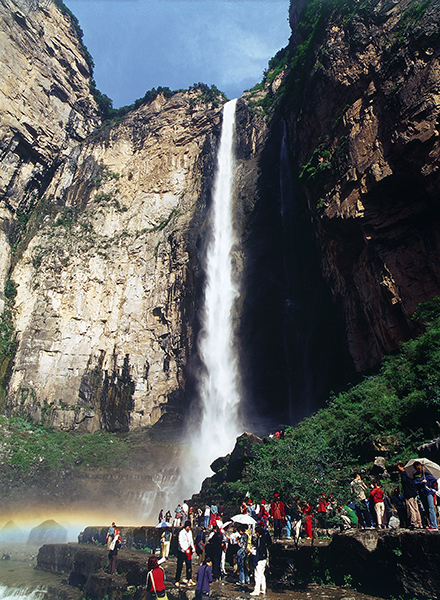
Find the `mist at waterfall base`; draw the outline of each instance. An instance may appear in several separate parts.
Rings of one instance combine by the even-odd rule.
[[[218,457],[232,451],[236,438],[242,431],[238,413],[240,398],[238,390],[238,368],[234,345],[233,311],[239,292],[234,277],[232,261],[232,252],[236,242],[232,222],[232,203],[235,163],[234,152],[235,119],[236,99],[225,104],[223,111],[223,118],[213,190],[213,197],[210,209],[210,225],[206,259],[206,277],[202,324],[198,342],[200,357],[203,363],[199,384],[200,398],[198,422],[189,433],[191,441],[191,468],[188,475],[194,491],[198,490],[203,479],[211,474],[210,464]]]

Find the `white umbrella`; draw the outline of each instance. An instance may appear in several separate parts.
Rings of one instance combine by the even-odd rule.
[[[246,514],[240,514],[232,517],[231,520],[234,522],[242,524],[254,525],[256,524],[256,520],[250,516]]]
[[[225,529],[231,525],[232,523],[232,521],[227,521],[227,522],[223,524],[223,529]]]
[[[163,528],[170,527],[170,524],[166,522],[162,522],[155,526],[157,527],[154,528]]]
[[[415,462],[420,462],[422,465],[423,471],[429,472],[432,475],[438,480],[440,477],[440,466],[436,463],[428,459],[424,458],[416,458],[408,461],[404,468],[408,475],[411,476],[416,472],[415,467],[413,466]]]

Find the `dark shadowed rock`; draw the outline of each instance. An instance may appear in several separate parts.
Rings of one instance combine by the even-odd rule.
[[[227,466],[230,457],[229,453],[227,456],[217,458],[210,466],[213,472],[217,474],[218,473]]]

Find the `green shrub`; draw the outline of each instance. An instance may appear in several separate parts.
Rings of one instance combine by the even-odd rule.
[[[369,468],[374,457],[374,443],[385,440],[388,448],[385,452],[388,461],[406,460],[415,454],[415,447],[437,434],[436,420],[440,420],[440,316],[434,317],[438,312],[439,298],[430,303],[423,303],[417,314],[428,316],[425,332],[417,338],[402,344],[399,354],[386,357],[378,373],[364,378],[362,382],[332,398],[326,407],[299,423],[297,427],[286,429],[286,438],[255,446],[255,456],[246,467],[243,480],[229,485],[229,490],[239,498],[249,491],[252,497],[272,497],[275,491],[287,498],[297,495],[314,503],[322,492],[334,493],[336,498],[347,500],[348,482],[354,469]]]

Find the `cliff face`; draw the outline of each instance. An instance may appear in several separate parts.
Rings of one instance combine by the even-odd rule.
[[[187,411],[196,394],[198,312],[202,296],[204,248],[215,152],[221,124],[221,107],[208,103],[202,90],[194,89],[145,102],[117,122],[102,125],[98,107],[90,91],[90,68],[70,17],[48,0],[29,2],[5,0],[0,7],[2,63],[0,94],[1,198],[0,256],[1,322],[0,398],[10,413],[22,411],[65,429],[122,431],[156,422],[168,407]],[[267,89],[246,95],[238,104],[235,224],[239,240],[234,251],[235,270],[243,290],[235,311],[246,413],[294,422],[307,415],[350,374],[350,359],[361,373],[377,365],[382,356],[418,330],[410,318],[418,303],[439,293],[438,132],[440,70],[438,44],[440,10],[438,1],[410,2],[312,0],[292,3],[290,18],[294,35],[280,60],[283,68],[268,78]],[[252,109],[268,95],[274,97],[276,110],[270,125]]]
[[[59,11],[52,2],[34,2],[6,0],[0,5],[0,43],[2,68],[0,74],[0,149],[1,153],[0,194],[2,201],[2,253],[0,276],[4,278],[10,259],[6,237],[14,239],[19,223],[16,217],[23,217],[35,207],[38,197],[44,192],[58,163],[68,156],[73,146],[86,137],[100,122],[96,104],[89,90],[90,72],[70,19]]]
[[[438,205],[439,175],[439,143],[440,83],[439,42],[440,5],[435,0],[418,3],[410,1],[390,2],[371,0],[362,3],[349,1],[338,3],[308,1],[299,18],[300,6],[292,1],[291,22],[295,27],[286,62],[291,67],[282,89],[282,113],[287,123],[291,157],[307,199],[322,257],[322,270],[335,298],[342,301],[350,353],[359,372],[377,365],[383,354],[397,349],[399,343],[417,332],[417,327],[410,319],[419,302],[430,299],[440,291],[440,270],[437,258],[440,250],[440,229]]]
[[[27,411],[35,420],[48,419],[54,426],[91,431],[103,427],[113,432],[157,422],[165,405],[179,406],[186,383],[185,370],[194,344],[202,251],[198,246],[203,233],[215,148],[221,121],[221,108],[209,109],[201,98],[200,89],[166,98],[161,95],[127,115],[118,125],[99,127],[100,119],[96,104],[89,91],[90,74],[69,17],[62,14],[52,2],[16,4],[10,1],[2,4],[1,44],[7,68],[1,72],[2,213],[1,264],[2,289],[16,288],[6,299],[7,310],[12,310],[16,339],[14,360],[3,361],[1,374],[7,386],[6,403],[10,411]]]
[[[120,125],[101,131],[76,148],[58,169],[46,191],[38,214],[47,213],[11,275],[19,284],[15,304],[19,344],[9,388],[11,403],[35,406],[35,398],[49,400],[53,425],[70,427],[80,423],[92,430],[102,425],[113,431],[155,422],[161,415],[161,406],[173,400],[173,395],[184,388],[183,372],[192,348],[196,292],[200,275],[196,243],[202,227],[207,178],[210,174],[214,130],[218,130],[220,112],[190,107],[191,94],[182,94],[166,100],[162,97],[130,114]]]

